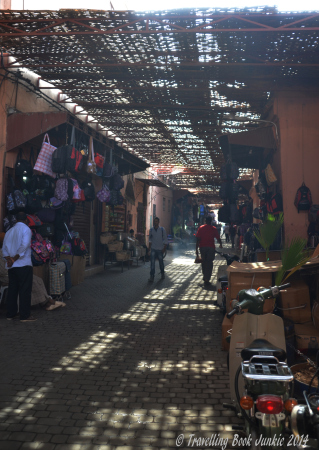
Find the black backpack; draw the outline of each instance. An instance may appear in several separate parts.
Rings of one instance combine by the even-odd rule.
[[[277,215],[283,211],[283,202],[282,197],[280,193],[276,193],[278,194],[274,194],[271,198],[266,204],[267,208],[267,212],[274,215]]]
[[[29,178],[32,176],[33,172],[33,168],[32,164],[31,159],[33,156],[33,150],[31,150],[30,155],[29,161],[25,159],[22,158],[22,149],[20,149],[19,152],[16,162],[15,167],[15,176],[20,179],[25,178]]]
[[[91,179],[85,180],[81,187],[83,190],[85,198],[85,201],[94,201],[95,199],[95,189]]]
[[[59,147],[53,152],[52,159],[52,165],[51,167],[53,172],[59,174],[63,174],[66,172],[67,166],[67,159],[68,155],[71,155],[73,147],[72,145],[66,145]]]
[[[28,194],[26,197],[26,211],[28,214],[32,214],[42,209],[42,204],[39,196],[35,194]]]
[[[295,198],[294,204],[298,210],[298,214],[299,212],[300,211],[309,211],[312,205],[312,198],[310,189],[303,183],[298,189]]]

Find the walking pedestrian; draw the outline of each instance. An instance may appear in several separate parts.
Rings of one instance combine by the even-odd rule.
[[[149,249],[151,261],[151,268],[149,282],[153,282],[155,274],[155,261],[158,257],[161,274],[161,279],[165,279],[164,266],[163,255],[166,250],[168,241],[166,232],[164,227],[159,226],[160,219],[156,216],[153,221],[153,226],[150,231],[149,238]]]
[[[223,235],[224,233],[225,235],[226,243],[230,242],[229,241],[229,224],[226,223],[224,227]]]
[[[232,246],[232,248],[234,248],[235,242],[235,237],[237,232],[237,228],[236,225],[232,224],[231,223],[229,230],[230,237]]]
[[[209,215],[206,219],[206,224],[201,226],[198,230],[196,235],[197,239],[196,246],[196,254],[198,258],[198,248],[199,248],[202,260],[202,268],[203,278],[205,285],[211,285],[210,279],[212,274],[213,266],[213,262],[215,258],[215,237],[220,244],[220,248],[222,248],[222,244],[221,239],[216,227],[212,226],[212,219]]]
[[[27,215],[23,212],[19,212],[16,217],[17,222],[6,234],[3,243],[3,257],[6,261],[6,267],[8,270],[9,283],[7,301],[7,319],[12,320],[18,316],[18,307],[17,300],[19,294],[19,309],[21,322],[32,322],[36,320],[30,313],[31,309],[31,298],[33,275],[33,268],[31,260],[31,229],[26,225],[27,221]]]

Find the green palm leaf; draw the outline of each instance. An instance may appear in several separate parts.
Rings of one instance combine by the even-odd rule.
[[[253,232],[256,238],[266,252],[266,259],[268,262],[269,249],[271,245],[272,245],[276,238],[277,234],[283,225],[284,219],[283,212],[276,218],[272,215],[268,215],[265,222],[260,225],[259,230]]]
[[[279,286],[282,282],[287,280],[290,276],[302,267],[311,257],[308,253],[304,251],[305,245],[306,247],[307,240],[300,237],[297,237],[292,239],[291,243],[286,244],[282,252],[282,265],[276,276],[276,285]],[[285,278],[285,273],[290,271],[286,276]]]

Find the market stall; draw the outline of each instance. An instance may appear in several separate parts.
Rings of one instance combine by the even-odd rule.
[[[103,212],[108,204],[109,215],[117,225],[111,230],[116,232],[119,225],[115,220],[121,222],[122,230],[125,222],[125,202],[120,192],[124,185],[122,174],[143,169],[148,165],[113,143],[112,148],[108,147],[99,134],[79,129],[80,123],[73,119],[73,124],[67,123],[59,126],[49,132],[36,137],[7,152],[5,175],[5,210],[3,210],[3,225],[5,232],[15,224],[15,214],[20,211],[26,212],[28,219],[28,225],[32,230],[32,258],[35,274],[41,277],[47,288],[53,291],[51,272],[55,262],[61,261],[64,268],[61,274],[69,271],[73,286],[84,280],[85,266],[95,264],[103,257],[100,244],[99,237],[105,226]]]

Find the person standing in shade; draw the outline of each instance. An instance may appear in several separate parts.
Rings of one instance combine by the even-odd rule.
[[[213,262],[215,258],[215,237],[220,244],[220,248],[222,248],[222,244],[220,236],[216,227],[211,225],[212,221],[212,217],[208,216],[206,219],[206,224],[201,226],[198,230],[196,235],[197,239],[196,246],[196,254],[198,258],[198,250],[199,248],[202,260],[202,268],[203,278],[205,285],[211,285],[210,279],[212,274],[213,266]]]
[[[3,257],[6,261],[6,267],[8,270],[9,283],[7,301],[7,320],[12,320],[18,316],[18,307],[17,300],[19,294],[19,304],[20,322],[32,322],[38,320],[30,315],[31,307],[31,297],[33,277],[33,268],[31,260],[31,238],[32,234],[30,228],[26,225],[27,221],[27,217],[25,213],[19,212],[16,217],[18,222],[5,234],[2,251]]]
[[[160,219],[156,216],[153,221],[153,226],[150,231],[149,236],[149,247],[151,262],[151,268],[149,282],[153,282],[155,274],[155,261],[158,257],[161,274],[161,279],[165,278],[164,268],[163,255],[165,253],[168,241],[166,232],[164,228],[159,226]]]
[[[229,224],[226,223],[224,227],[223,235],[224,233],[225,235],[226,243],[230,242],[229,241]]]
[[[237,228],[236,225],[232,224],[231,223],[229,230],[230,237],[232,246],[232,248],[234,248],[235,242],[235,237],[237,232]]]

